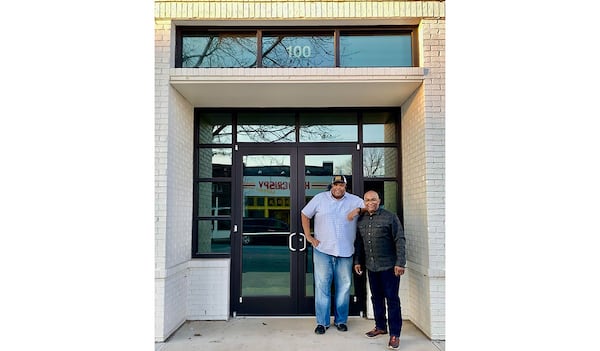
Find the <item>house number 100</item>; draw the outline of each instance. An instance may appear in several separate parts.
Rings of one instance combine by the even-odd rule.
[[[286,49],[288,53],[289,57],[293,57],[300,58],[300,57],[309,58],[311,55],[311,48],[308,46],[291,46],[286,48]]]

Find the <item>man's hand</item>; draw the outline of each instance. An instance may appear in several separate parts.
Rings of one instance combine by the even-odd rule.
[[[357,216],[360,215],[360,208],[355,208],[357,209],[354,209],[348,213],[347,218],[350,222],[351,221]]]
[[[405,270],[405,268],[404,267],[396,266],[394,268],[394,272],[395,276],[400,276],[404,274]]]
[[[312,236],[305,236],[308,238],[306,239],[313,247],[317,247],[320,243],[320,241],[314,237]]]

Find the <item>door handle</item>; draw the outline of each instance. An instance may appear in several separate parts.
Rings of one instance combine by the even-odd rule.
[[[296,250],[296,249],[292,247],[292,237],[297,234],[295,233],[290,233],[289,237],[288,238],[288,244],[290,251],[291,251],[295,252]]]
[[[305,251],[307,246],[306,241],[307,241],[305,235],[302,233],[300,233],[298,234],[302,236],[303,246],[303,248],[298,251]]]

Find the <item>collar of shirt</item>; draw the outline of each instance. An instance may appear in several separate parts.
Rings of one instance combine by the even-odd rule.
[[[334,197],[331,191],[328,192],[330,198],[334,200],[340,200],[344,199],[347,195],[347,192],[345,192],[343,196],[340,198],[339,199]]]
[[[376,211],[372,212],[374,213],[372,214],[368,212],[366,213],[370,216],[376,215],[380,215],[381,213],[381,207],[379,207]]]

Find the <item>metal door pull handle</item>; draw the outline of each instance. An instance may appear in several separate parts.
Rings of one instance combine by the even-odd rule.
[[[296,252],[295,251],[297,250],[292,247],[292,237],[297,234],[295,233],[291,233],[288,238],[288,244],[290,251]]]

